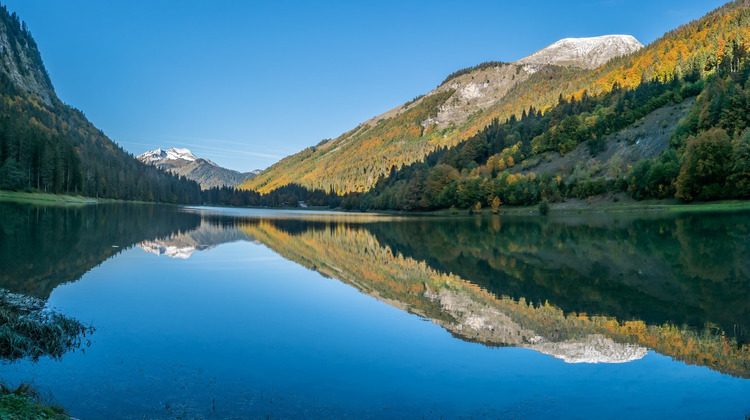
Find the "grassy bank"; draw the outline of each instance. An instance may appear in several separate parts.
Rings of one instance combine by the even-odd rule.
[[[637,201],[626,197],[601,196],[588,200],[581,200],[575,199],[557,203],[550,203],[550,215],[580,214],[593,213],[647,213],[670,212],[704,212],[709,213],[714,212],[750,210],[750,200],[725,200],[721,201],[685,203],[675,199]],[[497,214],[518,216],[529,215],[539,215],[539,205],[531,206],[500,206]],[[474,210],[470,211],[466,209],[443,209],[431,212],[417,212],[412,214],[447,216],[464,216],[478,213]],[[490,215],[494,212],[489,208],[482,208],[479,213],[483,215]],[[412,213],[394,212],[400,214],[410,214]]]
[[[11,388],[0,384],[0,419],[72,419],[65,413],[63,408],[45,403],[37,392],[28,384],[22,384],[16,388]]]
[[[0,202],[4,201],[25,203],[49,205],[79,205],[94,204],[102,201],[100,200],[80,196],[60,195],[36,192],[31,193],[0,190]]]

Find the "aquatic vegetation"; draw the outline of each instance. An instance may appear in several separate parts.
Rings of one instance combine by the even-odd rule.
[[[80,347],[87,335],[94,331],[93,327],[44,307],[44,302],[41,300],[0,290],[0,361],[12,361],[24,358],[36,360],[40,357],[48,356],[54,358],[59,358],[69,350]]]

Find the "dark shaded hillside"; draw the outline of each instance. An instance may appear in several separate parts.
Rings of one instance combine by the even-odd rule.
[[[35,189],[47,192],[80,194],[93,197],[180,203],[200,203],[200,189],[198,184],[140,163],[87,120],[83,113],[62,103],[56,96],[36,45],[29,31],[16,14],[10,14],[6,7],[0,7],[0,189],[21,190]]]

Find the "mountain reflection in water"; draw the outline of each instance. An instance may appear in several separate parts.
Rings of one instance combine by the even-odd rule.
[[[280,219],[231,217],[205,213],[198,228],[139,243],[142,248],[182,259],[197,251],[240,240],[259,242],[292,261],[348,284],[392,306],[432,321],[462,340],[493,346],[525,347],[573,363],[621,363],[640,359],[651,349],[674,358],[744,378],[750,377],[750,352],[748,344],[750,274],[748,268],[750,237],[746,214],[694,215],[646,217],[573,217],[558,219],[528,218],[412,219],[368,219],[324,217],[308,220],[303,217]]]

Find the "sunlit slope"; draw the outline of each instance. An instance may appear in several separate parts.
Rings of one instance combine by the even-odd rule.
[[[546,65],[489,63],[457,73],[427,95],[361,124],[353,130],[335,139],[304,150],[277,163],[253,179],[243,183],[240,187],[266,193],[289,183],[341,193],[370,190],[380,176],[387,176],[393,168],[423,160],[427,154],[441,147],[451,147],[471,137],[496,119],[504,120],[532,107],[543,110],[557,103],[560,97],[582,96],[585,91],[590,95],[609,91],[616,85],[626,89],[634,88],[644,80],[665,80],[690,74],[704,76],[722,65],[733,65],[742,59],[738,46],[750,44],[750,13],[744,1],[735,1],[715,10],[699,20],[682,25],[646,47],[635,52],[612,60],[597,69],[589,70],[577,66],[565,67]]]

